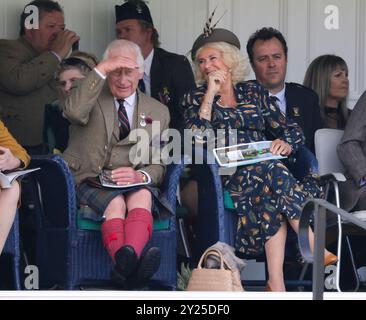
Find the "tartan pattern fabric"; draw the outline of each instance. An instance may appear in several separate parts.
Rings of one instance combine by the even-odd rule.
[[[122,99],[118,99],[117,101],[119,104],[118,114],[118,118],[120,130],[120,140],[122,140],[126,138],[130,132],[130,126],[127,114],[126,109],[124,106],[124,100]]]
[[[160,219],[165,219],[169,217],[173,210],[166,196],[160,193],[158,188],[150,185],[129,187],[125,188],[99,188],[92,186],[86,182],[81,183],[77,190],[77,195],[76,195],[78,203],[85,206],[86,205],[93,210],[83,211],[82,218],[96,221],[100,221],[103,219],[103,215],[107,207],[112,200],[119,195],[121,195],[130,192],[134,192],[140,189],[147,189],[151,192],[153,200],[152,211],[153,216]]]

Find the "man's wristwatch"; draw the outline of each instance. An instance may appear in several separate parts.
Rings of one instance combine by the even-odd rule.
[[[147,183],[148,181],[148,177],[146,176],[147,175],[142,172],[140,172],[142,175],[142,181],[143,183]]]

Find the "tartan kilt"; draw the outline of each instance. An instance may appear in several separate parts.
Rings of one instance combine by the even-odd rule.
[[[127,188],[114,188],[98,187],[92,186],[86,182],[82,182],[77,189],[77,194],[76,194],[78,203],[81,208],[87,207],[93,210],[81,210],[81,217],[87,219],[98,221],[102,221],[104,218],[103,214],[111,201],[116,197],[123,194],[136,191],[144,188],[149,190],[152,195],[152,209],[151,211],[154,217],[158,219],[165,219],[169,217],[172,212],[172,209],[167,199],[162,195],[157,187],[144,185],[145,186],[135,186]]]

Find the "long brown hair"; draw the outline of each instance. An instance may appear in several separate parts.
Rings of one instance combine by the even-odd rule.
[[[325,124],[327,119],[325,111],[326,103],[330,88],[330,78],[333,71],[339,67],[343,69],[348,73],[348,67],[345,61],[340,57],[335,55],[328,54],[317,57],[313,60],[307,69],[303,83],[303,85],[312,89],[318,94],[320,107],[321,116]],[[347,97],[339,101],[338,110],[338,124],[339,128],[344,128],[344,127],[349,115],[349,110],[347,107]]]

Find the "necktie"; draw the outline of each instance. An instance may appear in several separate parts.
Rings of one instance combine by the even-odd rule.
[[[118,114],[118,118],[120,130],[120,140],[122,140],[126,138],[130,132],[130,126],[127,114],[126,109],[124,106],[124,100],[122,99],[118,99],[117,101],[119,104]]]
[[[138,87],[141,92],[146,93],[146,89],[145,84],[143,79],[140,79],[138,85]]]
[[[275,96],[270,96],[271,101],[274,102],[278,105],[279,103],[279,98]]]
[[[286,105],[285,105],[281,103],[279,98],[275,96],[271,96],[270,99],[271,103],[277,104],[275,105],[285,114],[287,113],[286,109]]]

